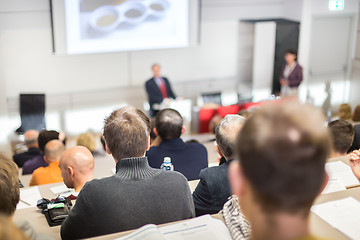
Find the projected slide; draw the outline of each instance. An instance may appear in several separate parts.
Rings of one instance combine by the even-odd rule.
[[[121,51],[184,47],[188,46],[189,18],[189,0],[65,0],[66,39],[67,53],[74,54]]]

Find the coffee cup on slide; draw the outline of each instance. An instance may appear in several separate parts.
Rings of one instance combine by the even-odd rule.
[[[105,5],[100,7],[96,9],[91,13],[90,22],[90,26],[95,30],[101,32],[109,32],[115,29],[120,23],[124,22],[129,24],[136,25],[144,22],[147,17],[151,15],[155,17],[162,17],[171,4],[166,0],[152,0],[144,1],[134,0],[132,1],[128,1],[117,6],[111,5]]]

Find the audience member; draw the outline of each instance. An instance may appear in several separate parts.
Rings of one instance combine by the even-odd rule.
[[[20,199],[20,194],[18,176],[19,172],[17,166],[12,160],[2,153],[0,153],[0,214],[1,214],[11,219],[16,209],[18,203]],[[27,221],[21,221],[15,223],[29,238],[30,240],[41,239],[53,239],[45,235],[37,234],[31,226]],[[16,237],[22,237],[22,235],[18,233],[14,233],[10,232],[12,236],[3,239],[16,239]],[[5,226],[0,219],[0,232],[5,230]],[[7,225],[12,228],[14,227]]]
[[[23,167],[24,163],[29,160],[41,154],[39,149],[38,146],[38,138],[39,132],[31,129],[31,130],[26,131],[24,134],[24,142],[28,150],[27,151],[13,156],[13,159],[19,168]]]
[[[351,123],[345,120],[340,119],[330,122],[328,125],[332,138],[332,148],[329,161],[349,160],[348,159],[347,152],[351,145],[353,141],[354,137],[354,129]]]
[[[340,119],[347,120],[347,121],[351,120],[352,116],[352,110],[351,105],[347,103],[344,103],[340,105],[338,111],[338,118]]]
[[[247,109],[243,109],[239,111],[238,114],[243,117],[247,119],[248,118],[251,116],[251,112]]]
[[[200,170],[208,166],[207,151],[203,145],[198,143],[193,143],[185,144],[183,140],[180,138],[181,134],[185,132],[185,126],[183,126],[183,120],[180,114],[176,110],[170,109],[162,109],[156,116],[156,127],[153,131],[160,137],[162,141],[159,146],[154,146],[145,154],[148,157],[149,165],[154,168],[160,168],[161,164],[163,163],[164,157],[170,157],[175,170],[185,175],[188,180],[198,179],[199,177]]]
[[[159,224],[194,217],[194,208],[189,186],[184,176],[180,173],[150,168],[145,154],[150,145],[150,131],[149,118],[141,111],[133,107],[127,106],[113,112],[105,119],[104,134],[107,152],[112,155],[116,163],[116,174],[110,177],[93,180],[85,184],[78,196],[76,203],[61,226],[61,239],[77,239],[123,231],[140,227],[148,223]]]
[[[65,150],[65,147],[63,143],[59,140],[50,140],[45,146],[45,154],[44,158],[48,165],[47,167],[41,167],[37,169],[33,172],[32,177],[29,184],[30,186],[47,184],[61,182],[63,181],[60,168],[59,165],[59,161],[61,157],[61,156]]]
[[[70,188],[74,188],[75,192],[80,192],[85,183],[93,179],[94,163],[94,158],[90,151],[85,147],[81,146],[77,146],[69,149],[64,152],[61,157],[59,164],[64,182],[66,186]]]
[[[209,129],[212,134],[215,134],[215,130],[216,128],[220,123],[223,118],[221,115],[217,114],[216,115],[212,117],[209,123]]]
[[[355,123],[359,123],[360,121],[360,105],[357,105],[354,110],[352,117],[352,121]]]
[[[16,209],[16,207],[19,201],[20,195],[18,176],[18,169],[17,165],[4,154],[0,152],[0,213],[5,214],[9,216],[12,216]]]
[[[41,155],[39,155],[25,162],[23,166],[23,170],[22,173],[23,175],[28,174],[32,174],[34,170],[40,167],[44,167],[48,166],[44,159],[44,150],[45,146],[50,140],[57,139],[59,138],[59,134],[57,131],[51,130],[45,130],[41,131],[38,137],[38,144]]]
[[[240,207],[252,227],[251,239],[281,240],[310,239],[320,239],[310,235],[309,226],[310,209],[316,197],[320,194],[328,179],[325,169],[325,164],[330,152],[330,139],[327,128],[322,124],[325,120],[322,114],[319,110],[309,106],[294,102],[283,102],[266,106],[258,110],[245,123],[237,139],[238,161],[233,161],[229,168],[229,176],[232,192],[238,196]]]
[[[223,208],[220,213],[223,217],[225,225],[226,225],[233,240],[246,240],[250,239],[251,235],[251,228],[250,224],[243,214],[239,205],[238,198],[236,195],[232,195],[229,199],[224,205]]]
[[[95,139],[92,133],[88,132],[81,134],[77,137],[76,144],[78,146],[83,146],[87,148],[91,153],[94,153],[96,149],[96,144]]]
[[[231,195],[228,179],[228,168],[230,163],[234,158],[235,153],[234,148],[235,150],[236,137],[246,119],[238,115],[232,115],[228,114],[220,123],[215,130],[216,143],[217,143],[216,149],[220,156],[225,158],[226,162],[222,165],[203,169],[200,173],[200,180],[193,194],[195,210],[197,216],[205,214],[213,214],[218,212],[222,209],[224,204]]]
[[[348,153],[353,151],[356,150],[360,149],[360,124],[358,124],[354,126],[354,137],[353,142],[348,151]]]
[[[353,152],[349,154],[349,159],[351,168],[353,173],[357,178],[360,182],[360,150],[354,150]]]

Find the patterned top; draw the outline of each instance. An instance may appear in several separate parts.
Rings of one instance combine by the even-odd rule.
[[[221,212],[223,215],[225,223],[233,239],[234,240],[248,240],[250,239],[251,231],[250,223],[245,219],[245,217],[241,211],[238,201],[238,199],[235,195],[231,195],[233,196],[230,196],[228,201],[225,203],[223,208]]]

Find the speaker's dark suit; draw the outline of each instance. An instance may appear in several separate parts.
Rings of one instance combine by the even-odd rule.
[[[150,117],[154,117],[158,111],[153,108],[154,103],[155,104],[159,104],[163,101],[163,97],[160,89],[156,82],[156,81],[154,77],[145,82],[145,86],[148,97],[148,99],[150,107],[150,114],[149,112]],[[175,99],[176,97],[167,78],[163,77],[162,78],[164,81],[167,93],[168,98],[172,98]]]

